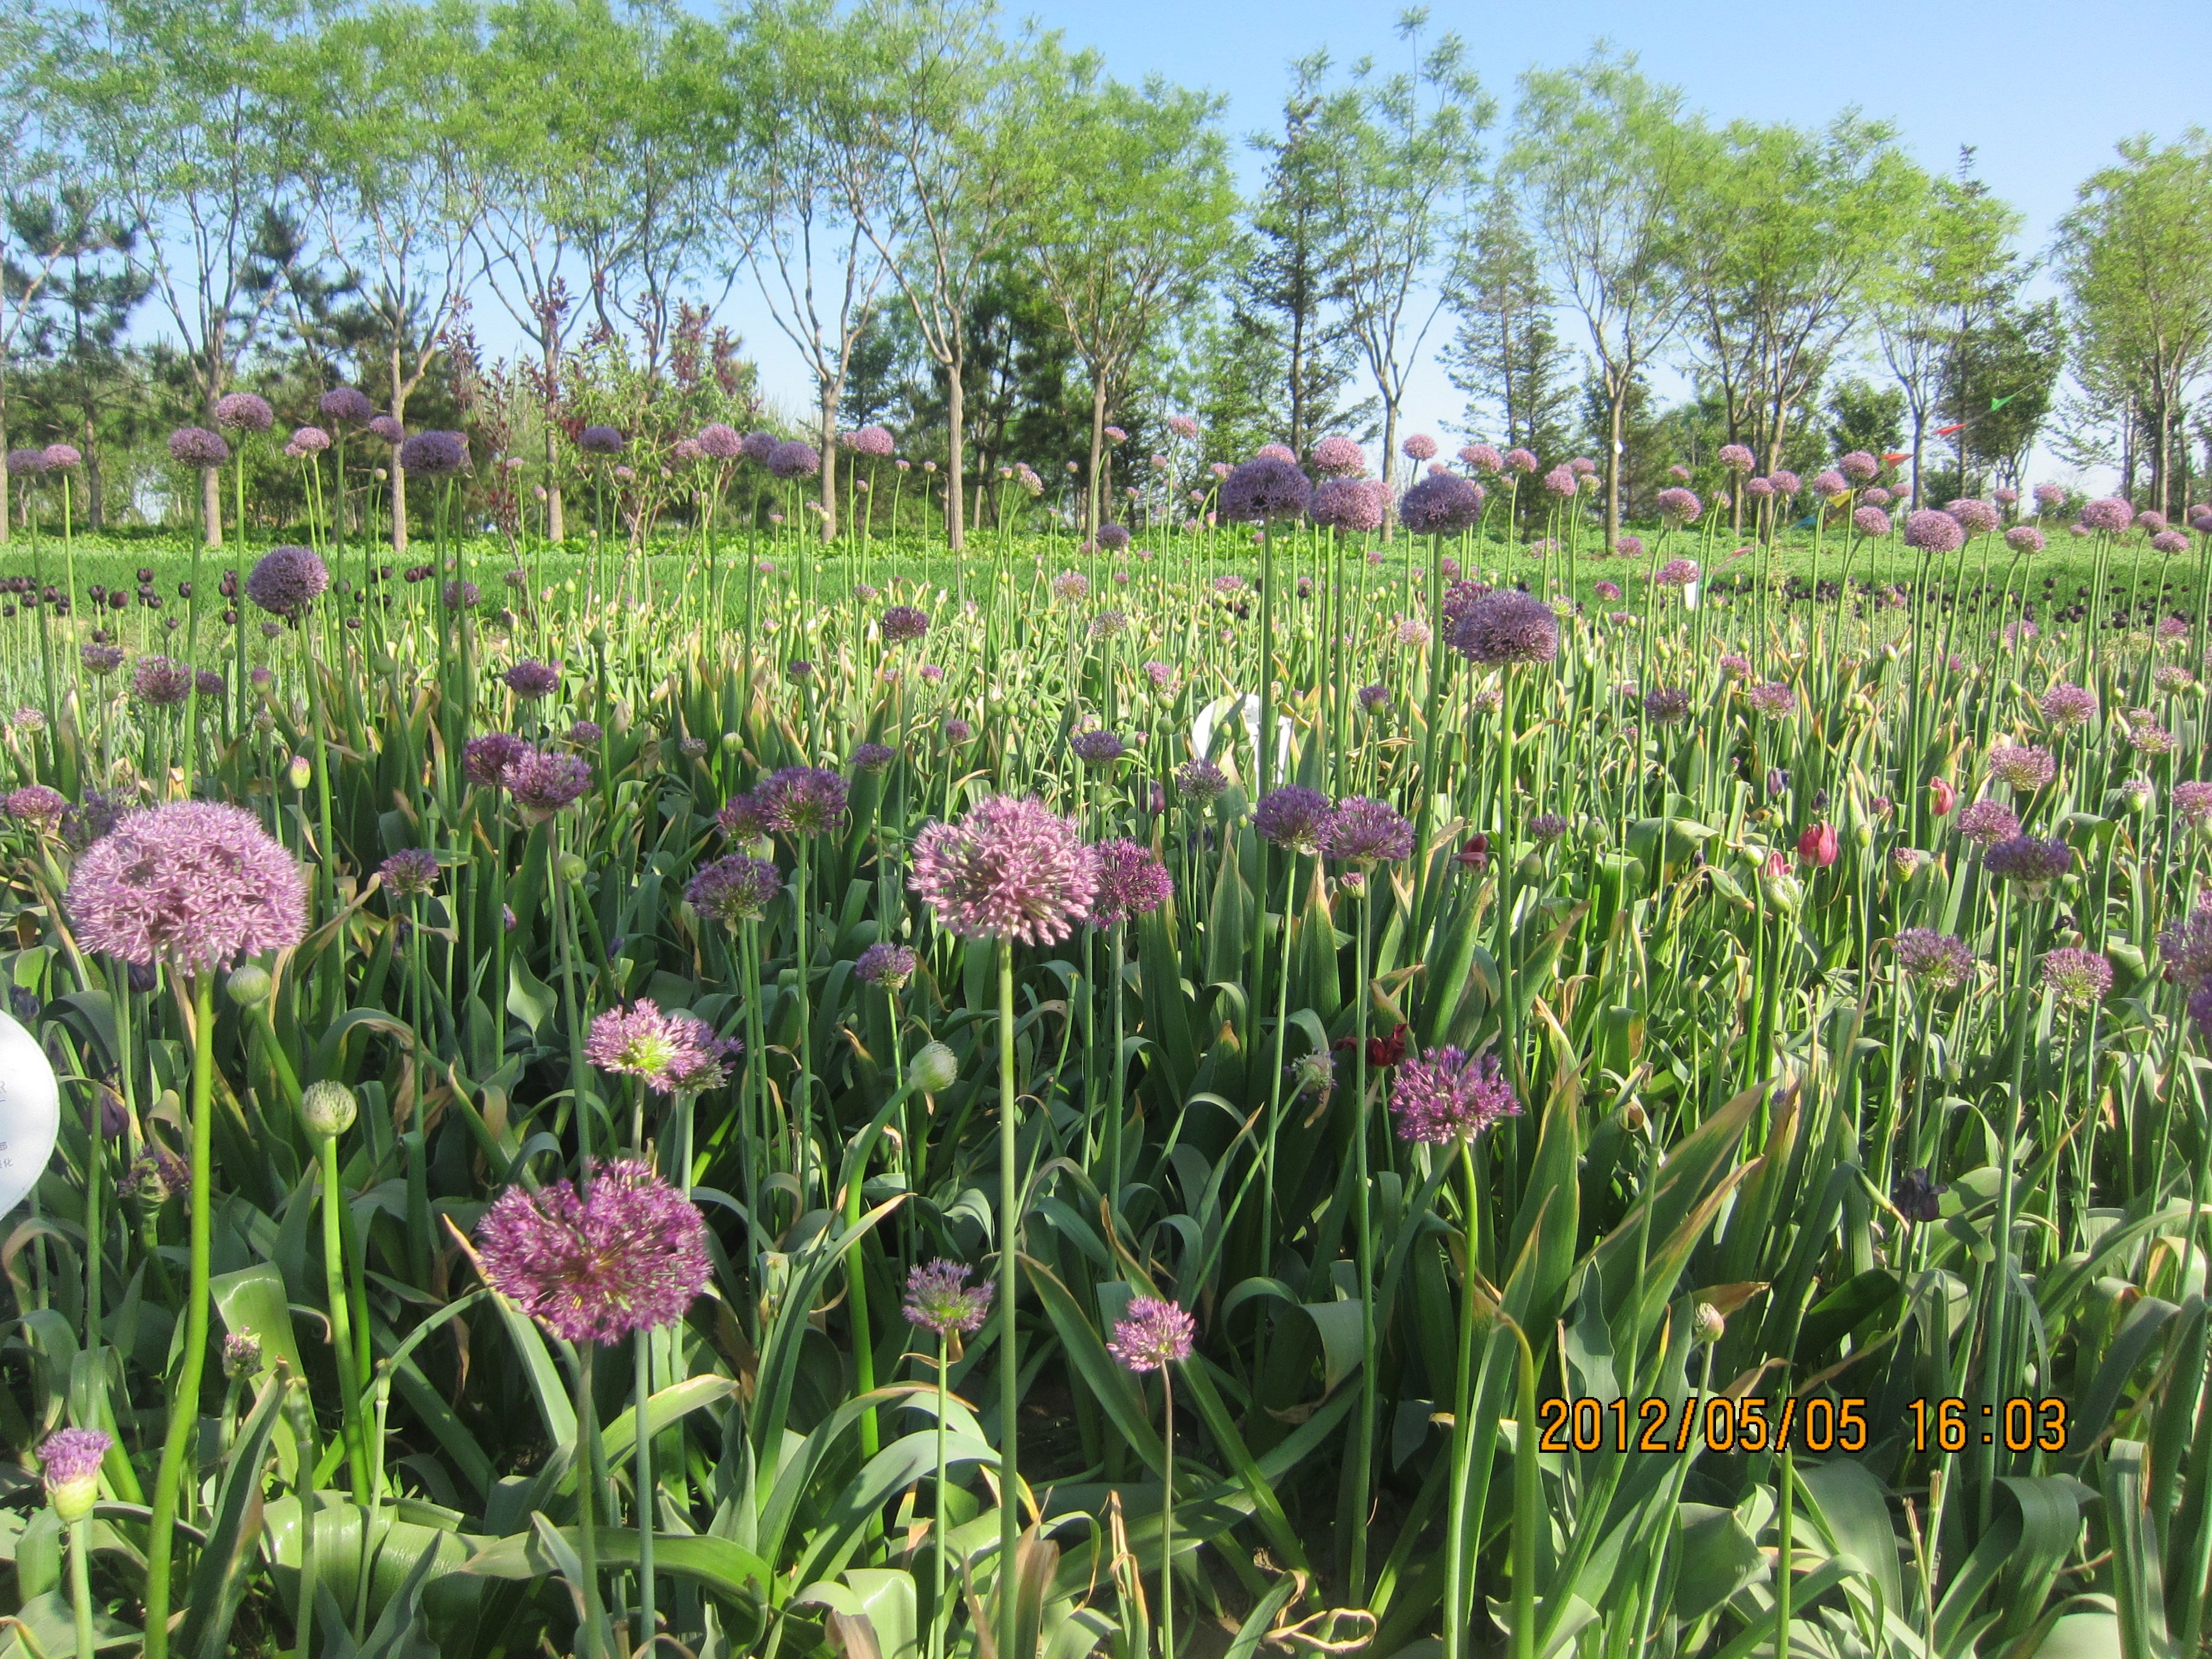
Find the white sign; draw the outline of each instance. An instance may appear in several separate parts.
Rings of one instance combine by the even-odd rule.
[[[58,1086],[51,1066],[33,1036],[6,1012],[0,1011],[0,1217],[11,1211],[31,1190],[52,1155],[58,1128]]]

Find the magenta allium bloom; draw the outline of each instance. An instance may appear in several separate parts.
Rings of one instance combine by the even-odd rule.
[[[677,441],[671,449],[671,459],[676,463],[685,465],[695,465],[706,459],[706,453],[702,446],[694,438],[686,437]]]
[[[569,806],[588,789],[591,779],[590,765],[578,754],[552,750],[527,750],[505,776],[505,787],[529,817],[541,819]]]
[[[1295,453],[1289,446],[1279,442],[1272,442],[1263,445],[1255,452],[1253,459],[1285,462],[1295,465],[1297,459]]]
[[[849,786],[843,776],[834,771],[820,768],[792,767],[777,769],[758,786],[756,792],[763,822],[770,831],[794,837],[823,835],[843,827]]]
[[[2000,521],[1999,511],[1992,503],[1978,498],[1960,498],[1948,503],[1945,511],[1956,520],[1969,536],[1983,534],[1994,531]]]
[[[1645,544],[1640,537],[1625,532],[1617,536],[1613,550],[1619,556],[1633,559],[1641,557],[1645,550]]]
[[[1878,476],[1881,465],[1875,456],[1866,452],[1854,451],[1841,457],[1836,465],[1846,478],[1856,483],[1865,483]]]
[[[588,454],[606,456],[622,453],[626,447],[626,437],[618,428],[605,425],[589,425],[582,428],[576,441],[580,449]]]
[[[915,971],[917,958],[913,949],[888,941],[879,941],[865,949],[854,965],[854,977],[865,984],[878,986],[892,992],[901,989]]]
[[[1686,720],[1691,711],[1692,701],[1688,692],[1680,688],[1656,686],[1646,692],[1642,700],[1643,711],[1656,726],[1672,726]]]
[[[164,655],[150,653],[139,657],[133,669],[133,694],[149,707],[167,708],[182,705],[191,695],[194,682],[190,666]]]
[[[2054,512],[2064,505],[2067,499],[2067,490],[2057,483],[2046,483],[2034,487],[2032,495],[2039,509],[2044,512]]]
[[[1539,464],[1536,456],[1528,449],[1516,447],[1507,450],[1502,459],[1505,469],[1523,476],[1534,473]]]
[[[1068,570],[1052,579],[1050,588],[1054,596],[1061,601],[1073,604],[1087,598],[1090,589],[1089,579],[1079,571]]]
[[[706,1227],[696,1206],[639,1159],[597,1164],[586,1196],[567,1180],[552,1182],[534,1194],[518,1185],[503,1191],[478,1224],[477,1237],[483,1271],[491,1287],[557,1336],[570,1341],[611,1342],[636,1331],[679,1321],[711,1278]]]
[[[1883,507],[1875,505],[1864,505],[1856,508],[1852,514],[1852,526],[1861,536],[1870,537],[1887,536],[1894,527],[1892,519]]]
[[[1121,1319],[1117,1322],[1106,1344],[1110,1355],[1125,1369],[1138,1375],[1153,1372],[1188,1359],[1193,1351],[1195,1327],[1192,1316],[1175,1303],[1149,1296],[1133,1297]]]
[[[1507,587],[1475,596],[1445,641],[1467,660],[1489,665],[1548,663],[1557,657],[1559,644],[1558,620],[1549,605],[1529,593]]]
[[[1270,844],[1309,855],[1318,854],[1328,830],[1331,808],[1328,797],[1320,791],[1301,786],[1288,786],[1271,790],[1261,798],[1255,811],[1255,829]]]
[[[774,863],[740,854],[729,855],[699,870],[686,886],[685,898],[699,914],[733,928],[740,922],[758,920],[782,889],[782,878]]]
[[[780,441],[773,434],[759,431],[746,434],[740,442],[741,452],[745,458],[764,466]]]
[[[1771,497],[1777,493],[1775,483],[1766,476],[1755,476],[1745,481],[1744,489],[1747,496],[1762,500]]]
[[[228,394],[217,399],[213,407],[213,416],[218,425],[233,430],[258,433],[268,431],[274,422],[274,411],[266,400],[253,393],[240,392]]]
[[[777,444],[767,459],[767,468],[774,477],[787,481],[814,476],[820,469],[820,456],[810,445],[793,440]]]
[[[641,998],[626,1010],[617,1006],[594,1018],[584,1048],[586,1059],[604,1071],[641,1078],[647,1088],[659,1094],[714,1088],[727,1079],[726,1061],[737,1045],[717,1036],[707,1022],[687,1012],[664,1012],[653,1000]]]
[[[1056,816],[1035,798],[987,798],[957,822],[928,823],[915,839],[910,888],[929,904],[943,927],[964,938],[1003,938],[1033,945],[1065,939],[1091,907],[1097,880],[1097,860],[1073,821]]]
[[[1471,1057],[1456,1047],[1442,1047],[1400,1065],[1389,1101],[1401,1139],[1436,1146],[1473,1139],[1504,1118],[1519,1115],[1522,1109],[1494,1054]]]
[[[881,635],[886,644],[897,645],[921,639],[927,633],[930,624],[928,614],[918,607],[907,605],[895,605],[886,609],[880,619]]]
[[[875,742],[864,742],[855,746],[850,762],[856,771],[869,774],[878,773],[890,765],[897,757],[897,750],[889,745]]]
[[[1322,439],[1313,448],[1310,460],[1314,471],[1325,478],[1353,477],[1365,470],[1363,448],[1347,435],[1332,434]]]
[[[406,434],[404,427],[397,418],[386,414],[378,414],[367,422],[367,430],[389,446],[396,447],[404,443]]]
[[[1609,600],[1618,600],[1621,597],[1622,590],[1619,585],[1610,580],[1601,580],[1595,584],[1594,590],[1599,598]]]
[[[2022,524],[2011,526],[2004,533],[2003,538],[2007,545],[2017,554],[2030,555],[2043,551],[2046,544],[2044,532],[2032,525]]]
[[[1099,526],[1095,540],[1098,548],[1109,552],[1120,552],[1128,546],[1132,538],[1127,529],[1118,523],[1108,522]]]
[[[1812,487],[1815,494],[1828,501],[1832,501],[1846,495],[1850,492],[1850,486],[1842,471],[1830,467],[1816,473],[1813,480]]]
[[[1389,690],[1383,682],[1376,682],[1359,689],[1355,696],[1363,711],[1373,714],[1388,708],[1391,701]]]
[[[1481,517],[1484,498],[1482,488],[1458,475],[1448,472],[1427,476],[1407,491],[1400,502],[1400,520],[1408,532],[1441,535],[1454,534],[1474,528]]]
[[[1087,767],[1102,768],[1110,765],[1126,752],[1126,746],[1117,734],[1100,728],[1091,728],[1073,734],[1068,740],[1070,750],[1080,762]]]
[[[1412,855],[1415,832],[1411,823],[1386,802],[1368,797],[1352,796],[1344,799],[1327,820],[1322,836],[1323,848],[1332,860],[1363,864],[1400,861]]]
[[[464,749],[463,770],[466,781],[479,787],[492,789],[506,788],[514,770],[532,752],[531,745],[517,735],[503,732],[492,732],[468,740]]]
[[[397,465],[405,472],[427,478],[451,477],[467,469],[471,461],[466,437],[459,432],[433,430],[422,432],[408,438],[399,449]]]
[[[1903,538],[1907,546],[1937,555],[1957,551],[1964,544],[1966,533],[1960,520],[1949,514],[1929,509],[1914,510],[1906,520]]]
[[[1751,688],[1746,693],[1746,700],[1755,711],[1765,716],[1776,718],[1788,715],[1795,711],[1797,700],[1793,689],[1783,681],[1770,681]]]
[[[955,746],[964,745],[974,738],[975,729],[970,721],[957,716],[947,716],[940,725],[940,732],[947,743]]]
[[[99,1474],[105,1456],[115,1443],[103,1430],[70,1427],[47,1435],[38,1449],[43,1485],[48,1499],[66,1520],[74,1521],[88,1517],[97,1499]]]
[[[1173,434],[1186,441],[1194,441],[1199,436],[1200,426],[1196,418],[1188,414],[1176,414],[1167,417],[1165,424]]]
[[[1574,496],[1578,492],[1579,485],[1577,477],[1569,467],[1561,465],[1553,468],[1544,475],[1540,482],[1543,489],[1550,495],[1563,499]]]
[[[896,445],[892,434],[884,428],[877,424],[869,424],[848,435],[847,441],[854,453],[877,459],[890,459],[895,452]]]
[[[1547,846],[1564,838],[1573,826],[1565,816],[1557,813],[1548,812],[1536,815],[1528,820],[1525,829],[1530,837],[1540,845]]]
[[[1092,926],[1110,926],[1158,909],[1173,894],[1173,881],[1163,863],[1149,848],[1127,839],[1115,839],[1096,844],[1091,849],[1096,861],[1097,884],[1086,918]]]
[[[2134,520],[2135,526],[2154,533],[2166,529],[2167,522],[2166,515],[2155,509],[2145,508],[2136,514]]]
[[[2069,683],[2061,683],[2051,687],[2039,701],[2039,708],[2046,720],[2062,731],[2080,726],[2094,718],[2099,711],[2099,700],[2094,690]]]
[[[309,549],[296,546],[279,546],[258,560],[248,574],[245,584],[246,595],[255,605],[274,615],[296,621],[312,603],[329,587],[330,574],[321,557]]]
[[[533,701],[548,696],[558,689],[561,673],[561,664],[526,658],[513,665],[501,677],[504,683],[519,698]]]
[[[2018,836],[2020,830],[2018,817],[2008,805],[1992,799],[1979,799],[1960,811],[1957,824],[1961,836],[1986,848]]]
[[[1992,492],[1993,498],[2000,507],[2010,508],[2021,500],[2019,489],[2008,486],[1997,486]]]
[[[358,425],[365,423],[374,418],[375,412],[373,404],[362,391],[350,386],[340,386],[323,393],[318,402],[319,412],[327,419]]]
[[[1866,505],[1876,507],[1886,507],[1891,505],[1893,500],[1892,492],[1877,485],[1862,489],[1859,499]],[[1909,502],[1909,494],[1899,498]]]
[[[2212,781],[2191,781],[2175,785],[2172,792],[2172,800],[2177,815],[2191,828],[2201,831],[2212,827]]]
[[[1718,665],[1724,678],[1731,682],[1747,678],[1753,672],[1753,665],[1748,658],[1738,653],[1723,653],[1718,659]]]
[[[2081,524],[2093,533],[2119,534],[2127,530],[2133,522],[2134,510],[2130,503],[2121,498],[2109,497],[2093,500],[2084,504],[2080,516]]]
[[[1230,782],[1223,769],[1210,759],[1196,758],[1186,762],[1176,769],[1174,780],[1177,793],[1202,809],[1210,805],[1226,792]]]
[[[2033,745],[1996,744],[1990,751],[1987,759],[1989,772],[2006,782],[2016,794],[2029,793],[2050,783],[2056,775],[2056,759],[2046,750]]]
[[[957,1332],[971,1333],[980,1329],[987,1319],[994,1290],[988,1281],[970,1285],[971,1267],[940,1258],[926,1265],[917,1264],[910,1269],[902,1310],[910,1324],[944,1337]]]
[[[1176,671],[1171,664],[1156,660],[1148,660],[1142,665],[1142,672],[1155,690],[1164,692],[1172,691],[1177,679]]]
[[[217,434],[199,427],[187,426],[177,429],[169,435],[168,447],[173,459],[183,465],[206,469],[219,467],[228,463],[231,456],[228,443]]]
[[[385,889],[398,897],[413,897],[427,895],[434,890],[440,876],[440,866],[435,853],[422,848],[404,848],[388,856],[379,867]]]
[[[1666,562],[1651,579],[1661,585],[1680,587],[1685,587],[1701,580],[1702,572],[1698,562],[1685,556],[1679,556]]]
[[[92,640],[80,647],[81,662],[86,672],[97,677],[104,677],[115,672],[125,660],[125,653],[121,646]]]
[[[1985,867],[1999,879],[2020,884],[2028,898],[2040,897],[2052,883],[2070,872],[2074,866],[2074,851],[2063,839],[2039,840],[2033,836],[2017,835],[1990,846],[1984,854]]]
[[[1432,437],[1424,434],[1416,434],[1407,437],[1401,445],[1401,453],[1407,458],[1417,462],[1425,462],[1433,459],[1438,452],[1437,444]]]
[[[2067,1013],[2085,1012],[2100,1003],[2112,988],[2114,975],[2111,962],[2100,953],[2085,949],[2062,947],[2045,953],[2040,976],[2057,1007]]]
[[[2163,530],[2150,537],[2149,545],[2152,550],[2168,556],[2186,552],[2189,547],[2188,537],[2185,532],[2172,530]]]
[[[1972,976],[1975,961],[1971,949],[1960,939],[1923,927],[1903,930],[1893,942],[1899,969],[1908,975],[1938,994],[1966,984]]]
[[[43,469],[48,471],[66,471],[73,470],[82,464],[82,455],[76,447],[65,442],[58,441],[48,445],[40,452]]]
[[[2212,896],[2200,896],[2195,908],[2183,921],[2160,932],[2158,941],[2167,977],[2189,990],[2197,990],[2212,984]]]
[[[1802,486],[1799,475],[1787,468],[1776,468],[1767,475],[1770,486],[1774,494],[1783,497],[1791,497],[1801,492]]]
[[[1458,459],[1467,466],[1486,473],[1496,474],[1504,469],[1504,462],[1500,452],[1489,443],[1472,442],[1462,447],[1458,452]]]
[[[722,422],[710,422],[702,427],[696,434],[696,442],[706,457],[719,461],[733,461],[744,454],[744,439],[731,427]]]
[[[1231,522],[1259,522],[1298,519],[1305,516],[1312,498],[1312,483],[1293,459],[1264,456],[1235,467],[1222,483],[1219,501],[1219,516]]]
[[[1755,457],[1747,447],[1739,443],[1730,443],[1722,447],[1717,453],[1717,460],[1722,466],[1732,471],[1747,474],[1752,472],[1756,465]]]
[[[21,787],[0,798],[0,812],[12,819],[48,825],[58,824],[70,806],[66,797],[48,786],[35,783]]]
[[[81,946],[143,966],[161,961],[188,973],[203,973],[227,967],[240,957],[289,948],[304,937],[309,918],[306,884],[293,855],[264,830],[257,817],[242,808],[189,799],[131,811],[80,857],[65,900]]]

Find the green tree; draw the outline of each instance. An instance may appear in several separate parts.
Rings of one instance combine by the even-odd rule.
[[[25,238],[23,231],[40,232],[52,205],[54,165],[52,154],[16,121],[0,127],[0,454],[9,447],[9,389],[19,352],[35,327],[47,284],[62,254],[60,243],[50,237]],[[0,22],[0,87],[10,112],[26,109],[46,43],[33,15],[11,14]],[[5,469],[0,467],[0,545],[9,540],[14,514]]]
[[[1496,187],[1484,200],[1455,264],[1448,296],[1460,319],[1454,338],[1443,356],[1449,380],[1468,398],[1465,417],[1471,430],[1499,433],[1505,445],[1523,447],[1540,455],[1556,454],[1565,442],[1563,422],[1576,397],[1566,355],[1553,317],[1553,295],[1542,279],[1541,266],[1510,191]]]
[[[1878,386],[1862,376],[1850,376],[1830,386],[1825,404],[1826,435],[1831,447],[1837,453],[1863,452],[1878,455],[1896,451],[1902,441],[1905,401],[1903,392],[1895,386]]]

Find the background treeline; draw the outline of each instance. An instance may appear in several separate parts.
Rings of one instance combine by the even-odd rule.
[[[241,387],[307,422],[323,389],[356,383],[406,426],[465,428],[477,456],[474,507],[564,533],[585,424],[618,425],[637,446],[632,523],[684,510],[682,489],[652,487],[673,443],[708,420],[804,436],[823,452],[814,507],[832,535],[856,503],[838,434],[881,422],[916,472],[902,499],[961,528],[993,521],[1017,462],[1071,520],[1184,514],[1154,455],[1224,460],[1341,431],[1399,458],[1408,382],[1431,356],[1465,395],[1468,435],[1601,461],[1606,529],[1643,514],[1674,466],[1711,482],[1721,445],[1744,443],[1764,465],[1811,471],[1842,448],[1904,453],[1906,481],[1932,500],[2019,483],[2039,438],[2066,465],[2117,468],[2124,493],[2173,513],[2212,464],[2212,424],[2197,402],[2212,352],[2212,139],[2126,140],[2042,247],[1961,156],[1931,171],[1880,120],[1847,111],[1821,127],[1719,119],[1612,52],[1522,76],[1503,99],[1480,79],[1465,42],[1407,15],[1387,60],[1295,62],[1275,128],[1243,137],[1224,131],[1220,99],[1158,80],[1118,82],[1102,60],[963,0],[758,0],[717,17],[592,0],[301,5],[295,0],[106,0],[13,9],[1,26],[1,437],[9,447],[67,441],[85,456],[78,510],[94,525],[193,522],[200,495],[163,441]],[[754,289],[807,373],[801,405],[772,408],[726,316],[739,289]],[[280,521],[307,486],[274,441],[247,450],[257,510]],[[1241,197],[1232,161],[1238,143],[1255,150],[1255,193]]]

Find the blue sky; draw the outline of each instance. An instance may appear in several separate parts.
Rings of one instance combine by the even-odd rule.
[[[2081,179],[2111,157],[2115,141],[2136,131],[2171,139],[2191,124],[2212,124],[2212,0],[1941,0],[1939,4],[1713,6],[1638,0],[1567,0],[1516,6],[1442,0],[1430,8],[1429,33],[1456,32],[1509,122],[1515,78],[1527,68],[1574,60],[1601,38],[1637,54],[1647,73],[1677,86],[1706,114],[1820,124],[1849,106],[1893,122],[1924,166],[1950,168],[1962,143],[1976,147],[1978,175],[2025,214],[2024,245],[2041,251]],[[1370,52],[1386,62],[1407,52],[1392,31],[1399,6],[1314,0],[1054,0],[1007,10],[1103,52],[1115,76],[1133,81],[1152,70],[1226,96],[1226,129],[1239,138],[1274,121],[1291,60],[1323,46],[1340,66]],[[795,404],[801,384],[796,364],[756,299],[733,295],[732,311],[759,358],[772,396]],[[1463,399],[1431,366],[1414,383],[1407,412],[1413,425],[1456,435]],[[1253,162],[1240,143],[1237,163],[1249,179]]]

